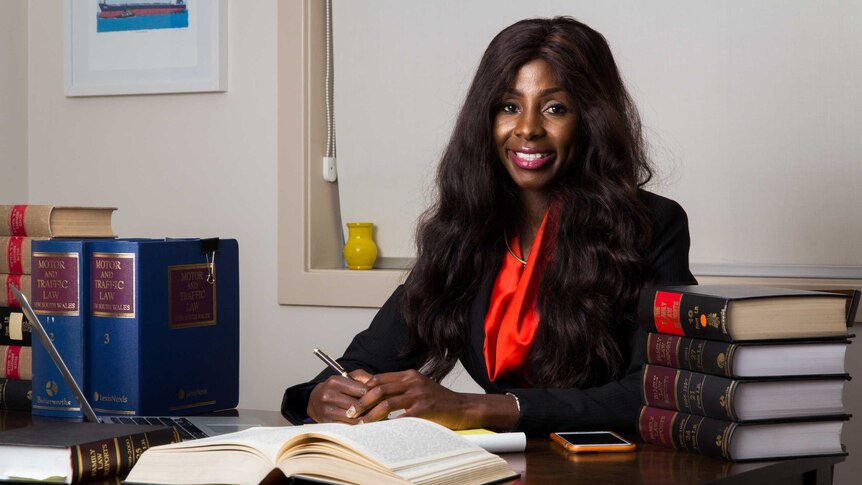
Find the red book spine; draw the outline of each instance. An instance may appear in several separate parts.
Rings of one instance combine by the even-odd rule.
[[[729,446],[738,423],[727,421],[723,421],[690,414],[644,406],[641,410],[638,422],[639,432],[645,442],[676,449],[683,450],[721,459],[732,460]]]
[[[680,368],[680,360],[679,351],[682,338],[680,336],[649,333],[647,340],[647,358],[649,363],[676,368]]]

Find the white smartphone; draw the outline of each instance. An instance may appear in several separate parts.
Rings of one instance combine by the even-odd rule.
[[[595,452],[628,452],[636,450],[636,444],[626,440],[614,432],[606,431],[590,431],[586,432],[559,432],[551,433],[551,439],[562,446],[567,450],[574,453]]]

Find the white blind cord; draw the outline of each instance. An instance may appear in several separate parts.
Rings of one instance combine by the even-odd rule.
[[[327,134],[326,157],[336,158],[335,132],[334,115],[334,102],[333,87],[334,83],[332,54],[333,50],[332,43],[332,5],[331,0],[326,0],[325,7],[325,99],[327,130]]]

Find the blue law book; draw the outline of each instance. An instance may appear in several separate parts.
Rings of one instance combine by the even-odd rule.
[[[32,280],[31,295],[32,305],[48,333],[79,385],[86,389],[85,335],[89,310],[89,240],[53,239],[49,240],[34,240],[32,246]],[[36,415],[78,418],[83,417],[82,409],[39,339],[32,339],[32,413]]]
[[[238,404],[239,370],[239,278],[237,241],[230,239],[169,239],[165,240],[107,240],[91,242],[90,265],[90,323],[88,333],[88,395],[96,413],[104,415],[184,415],[233,408]]]

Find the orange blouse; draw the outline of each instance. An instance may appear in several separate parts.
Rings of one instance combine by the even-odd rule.
[[[539,228],[531,250],[531,256],[525,266],[507,251],[493,287],[488,310],[484,320],[485,338],[483,350],[489,377],[492,382],[498,378],[507,376],[519,370],[528,359],[539,321],[539,317],[536,305],[538,291],[544,270],[544,264],[539,256],[543,244],[552,244],[553,236],[549,235],[548,242],[543,241],[550,211],[545,216]],[[520,237],[516,235],[509,242],[509,248],[522,259],[520,248]]]

